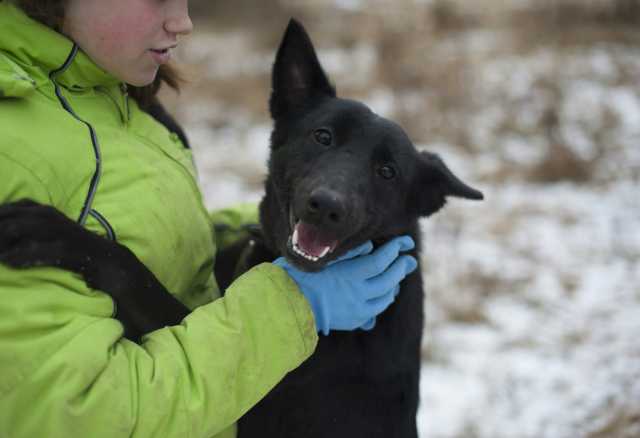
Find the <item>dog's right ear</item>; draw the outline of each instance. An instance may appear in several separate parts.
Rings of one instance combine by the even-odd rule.
[[[335,89],[330,83],[320,64],[310,38],[302,25],[295,20],[291,19],[277,53],[272,75],[272,92],[270,100],[270,111],[274,120],[293,112],[303,109],[316,98],[324,96],[335,97]]]
[[[450,196],[474,200],[480,200],[484,199],[483,193],[462,182],[446,165],[442,159],[437,155],[426,151],[421,151],[417,163],[418,169],[416,177],[412,184],[409,194],[408,203],[411,212],[424,217],[428,216],[436,212],[444,206],[446,202],[446,198]]]

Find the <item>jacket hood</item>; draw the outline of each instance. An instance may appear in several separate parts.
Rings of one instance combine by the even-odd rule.
[[[27,16],[22,10],[8,2],[1,1],[0,9],[0,96],[9,97],[21,97],[28,94],[43,82],[49,82],[51,73],[58,71],[55,77],[56,83],[66,88],[78,90],[98,86],[108,86],[122,82],[99,67],[67,37],[43,25]]]

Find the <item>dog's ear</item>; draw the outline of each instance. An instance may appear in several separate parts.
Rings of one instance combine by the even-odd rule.
[[[291,19],[277,53],[272,74],[272,92],[270,100],[270,110],[274,120],[294,111],[302,109],[316,97],[326,96],[335,97],[335,89],[330,83],[320,64],[311,41],[303,26],[295,20]]]
[[[464,198],[474,200],[480,200],[484,199],[483,193],[467,185],[454,175],[438,155],[424,151],[419,153],[418,170],[411,187],[408,202],[408,206],[411,212],[421,216],[428,216],[434,213],[443,207],[446,202],[446,197],[451,196]]]

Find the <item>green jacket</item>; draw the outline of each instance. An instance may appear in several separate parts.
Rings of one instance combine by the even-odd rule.
[[[112,317],[115,308],[109,295],[88,288],[81,279],[67,272],[46,267],[15,271],[0,265],[0,438],[65,437],[233,437],[236,421],[286,374],[313,353],[317,340],[311,309],[291,279],[280,268],[268,263],[258,266],[236,281],[221,299],[212,272],[215,248],[211,219],[202,202],[190,151],[165,129],[137,107],[117,80],[95,65],[65,37],[33,21],[5,1],[0,3],[0,204],[27,197],[54,206],[89,229],[128,246],[173,294],[194,310],[180,325],[151,332],[140,346],[122,338],[122,325]],[[212,215],[232,223],[243,216],[240,212],[228,211]]]

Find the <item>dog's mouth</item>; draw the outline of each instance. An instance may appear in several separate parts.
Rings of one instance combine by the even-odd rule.
[[[338,244],[338,240],[322,234],[322,232],[319,228],[311,224],[306,223],[302,221],[298,221],[294,226],[292,234],[290,238],[290,245],[293,252],[298,255],[312,262],[317,262],[333,252]]]
[[[330,233],[313,224],[306,222],[295,217],[292,211],[290,211],[290,225],[291,233],[288,240],[287,247],[289,253],[294,259],[294,261],[302,262],[303,266],[308,269],[319,268],[325,264],[331,257],[340,243],[340,240]]]

